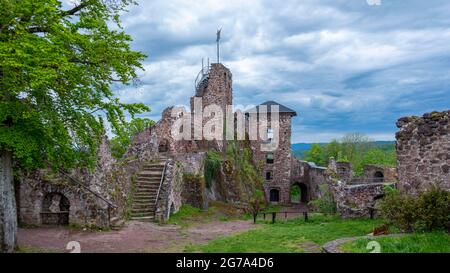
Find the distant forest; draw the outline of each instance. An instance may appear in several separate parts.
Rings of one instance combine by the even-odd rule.
[[[328,143],[314,143],[316,144],[301,143],[293,144],[292,149],[295,157],[306,161],[313,162],[319,166],[327,166],[330,157],[334,157],[338,161],[351,162],[356,176],[362,175],[364,166],[369,164],[393,167],[396,167],[396,160],[395,141],[374,141],[362,134],[358,133],[352,133],[343,137],[343,138],[334,140]]]

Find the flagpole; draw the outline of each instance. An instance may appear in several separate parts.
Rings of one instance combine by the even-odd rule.
[[[218,28],[217,35],[217,40],[216,38],[217,46],[217,63],[221,62],[220,61],[220,51],[219,44],[221,31],[221,27],[219,30]]]

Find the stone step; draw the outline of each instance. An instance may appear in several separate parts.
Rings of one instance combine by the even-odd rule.
[[[146,221],[150,221],[154,220],[154,216],[149,216],[137,217],[133,217],[132,215],[131,220]]]
[[[149,204],[153,204],[155,203],[155,199],[157,198],[138,198],[133,200],[135,204],[136,203]]]
[[[141,199],[139,198],[146,199],[156,199],[156,193],[152,194],[145,192],[141,193],[135,193],[134,195],[134,199]]]
[[[160,177],[162,176],[162,172],[154,171],[141,171],[138,175],[138,177]]]
[[[155,192],[155,194],[158,190],[158,187],[137,187],[135,191],[135,193],[144,192]]]
[[[134,201],[133,204],[139,204],[148,205],[146,204],[154,205],[156,204],[156,200],[155,198],[153,199],[144,199],[146,200],[139,199],[132,200]]]
[[[156,188],[137,188],[134,193],[138,195],[156,195],[158,191],[158,189]]]
[[[159,177],[155,179],[156,178],[151,178],[146,177],[142,178],[138,178],[136,181],[136,183],[141,182],[148,183],[152,183],[159,184],[161,182],[161,178]]]
[[[135,204],[134,203],[131,209],[132,214],[133,213],[146,212],[154,212],[156,210],[154,204],[150,205],[142,205],[142,206]]]
[[[143,170],[148,169],[153,170],[157,170],[162,171],[164,169],[164,165],[143,165],[142,168]]]
[[[140,199],[138,200],[145,199],[151,199],[155,200],[156,198],[156,192],[155,194],[147,192],[141,192],[141,193],[134,195],[134,199]]]
[[[152,201],[156,200],[156,194],[152,195],[154,194],[143,194],[139,195],[134,195],[133,198],[134,200],[145,201]]]
[[[138,180],[137,180],[135,185],[152,185],[159,186],[160,183],[161,185],[161,180],[144,180],[140,179]]]
[[[138,189],[137,188],[135,192],[136,194],[147,195],[156,195],[158,190],[159,189],[145,188],[139,188]]]
[[[153,166],[160,167],[164,167],[165,163],[166,163],[165,160],[163,160],[159,162],[148,162],[143,164],[142,166],[144,167]]]
[[[150,213],[155,211],[155,207],[154,206],[152,207],[133,207],[131,210],[132,215],[134,213]]]
[[[160,181],[139,181],[135,183],[135,186],[139,186],[144,185],[142,186],[151,185],[158,186],[159,188],[160,183],[161,185]]]
[[[155,206],[154,202],[135,202],[131,205],[134,207],[139,208],[149,207],[153,209],[155,208]]]
[[[161,184],[158,180],[158,183],[149,181],[138,181],[140,182],[136,182],[135,187],[142,187],[140,186],[146,187],[150,186],[154,187],[159,188],[160,183]]]
[[[161,174],[157,175],[159,174],[144,174],[140,173],[137,178],[139,180],[161,180]]]
[[[136,188],[149,188],[158,189],[160,185],[155,183],[138,183],[140,184],[136,184]]]
[[[146,196],[144,195],[156,196],[157,194],[157,189],[147,189],[143,188],[145,189],[138,188],[134,193],[134,196]]]
[[[155,207],[156,206],[155,201],[155,200],[138,202],[139,201],[134,200],[134,203],[133,201],[132,208],[135,204],[137,208],[139,206],[141,205],[144,206],[152,207],[151,206]]]
[[[144,194],[145,193],[150,194],[154,194],[152,193],[156,194],[158,190],[158,188],[137,188],[135,191],[135,193],[140,193]]]
[[[132,209],[130,216],[134,217],[138,217],[153,216],[155,215],[155,211],[149,211],[139,210],[133,211]]]
[[[141,175],[154,175],[161,176],[162,172],[160,171],[152,171],[148,170],[150,171],[145,170],[147,171],[142,171],[138,174]]]

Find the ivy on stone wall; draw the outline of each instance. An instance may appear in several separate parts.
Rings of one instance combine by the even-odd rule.
[[[221,164],[221,155],[219,152],[215,151],[209,151],[206,156],[204,162],[204,174],[206,185],[209,189],[211,187],[213,180],[217,178],[220,172]]]

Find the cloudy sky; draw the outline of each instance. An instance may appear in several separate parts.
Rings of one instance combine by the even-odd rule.
[[[234,104],[246,106],[274,100],[297,111],[298,115],[293,121],[293,142],[323,142],[340,137],[349,132],[362,132],[377,140],[393,140],[396,131],[395,120],[406,115],[420,115],[428,111],[450,109],[450,2],[446,0],[409,0],[381,0],[381,5],[368,5],[379,0],[342,0],[264,1],[250,0],[242,1],[226,0],[158,0],[148,1],[138,0],[139,5],[131,8],[123,17],[123,27],[134,39],[133,48],[149,55],[144,63],[145,71],[141,72],[141,87],[117,87],[117,94],[126,102],[142,102],[152,107],[152,113],[144,115],[157,120],[165,107],[172,105],[187,105],[194,92],[194,80],[201,67],[201,58],[215,58],[215,33],[218,27],[222,27],[221,62],[232,70],[233,76]]]

